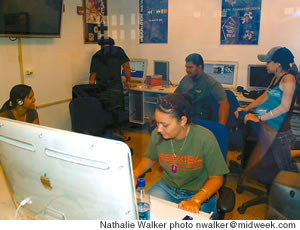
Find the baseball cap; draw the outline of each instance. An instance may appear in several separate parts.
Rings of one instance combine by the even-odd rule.
[[[289,64],[294,62],[294,56],[290,50],[285,47],[283,47],[281,48],[276,51],[275,52],[272,57],[271,60],[277,63],[284,64]]]
[[[273,47],[271,50],[270,49],[268,53],[263,55],[264,54],[261,54],[257,55],[257,56],[259,60],[259,61],[264,62],[268,62],[272,61],[272,57],[276,51],[280,49],[281,48],[283,47],[279,46],[275,46],[277,47]]]
[[[258,55],[258,59],[263,62],[268,62],[273,61],[277,63],[283,64],[287,64],[287,65],[294,62],[294,56],[290,50],[285,47],[283,47],[277,46],[279,47],[274,47],[265,55]]]

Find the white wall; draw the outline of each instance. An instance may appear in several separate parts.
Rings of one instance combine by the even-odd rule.
[[[247,64],[258,64],[257,54],[261,53],[265,53],[274,46],[287,46],[294,53],[296,63],[300,64],[300,51],[299,47],[300,35],[298,28],[300,24],[300,0],[262,0],[261,19],[260,36],[258,45],[220,45],[220,30],[221,0],[169,0],[169,28],[168,44],[138,44],[138,38],[131,39],[131,34],[133,29],[138,35],[138,24],[134,28],[130,23],[130,14],[135,14],[136,19],[138,10],[137,5],[139,0],[110,0],[109,15],[109,23],[112,23],[112,17],[118,17],[118,14],[124,15],[128,23],[124,26],[119,25],[115,26],[109,25],[110,35],[114,35],[112,30],[118,31],[123,30],[125,35],[125,39],[118,37],[117,43],[121,45],[131,57],[148,58],[148,73],[153,74],[153,60],[166,60],[170,61],[170,77],[172,82],[178,83],[185,73],[184,62],[185,57],[191,53],[197,52],[201,54],[205,60],[226,61],[234,61],[239,63],[237,85],[241,85],[245,87],[247,84]],[[298,17],[292,16],[298,12]],[[126,13],[123,12],[125,7]]]
[[[82,0],[64,0],[65,6],[65,12],[63,13],[61,33],[61,38],[22,38],[21,43],[24,71],[28,68],[33,69],[33,74],[30,78],[25,75],[25,83],[32,86],[37,100],[36,103],[38,105],[50,103],[54,101],[71,98],[72,86],[76,84],[88,83],[90,61],[92,54],[99,49],[98,44],[84,44],[83,37],[83,16],[77,15],[77,11],[76,7],[82,5]],[[21,83],[20,65],[18,59],[18,40],[12,42],[7,38],[0,38],[0,79],[1,83],[0,88],[0,104],[4,103],[8,98],[9,92],[13,85]],[[70,102],[60,103],[60,104],[43,107],[38,110],[41,124],[47,126],[70,130],[71,126],[68,106]]]
[[[185,73],[184,60],[187,55],[193,52],[199,52],[205,60],[228,61],[235,61],[239,63],[237,85],[246,86],[246,75],[247,65],[258,63],[257,54],[267,52],[271,47],[279,45],[288,47],[294,53],[296,63],[300,64],[300,51],[299,47],[300,35],[299,31],[300,17],[292,16],[296,13],[300,14],[300,0],[262,0],[261,24],[259,41],[259,45],[220,45],[220,30],[221,0],[169,0],[169,29],[168,44],[138,44],[138,0],[108,0],[108,9],[109,35],[115,38],[117,44],[124,48],[130,58],[148,58],[148,73],[152,75],[153,69],[152,60],[170,60],[170,77],[172,82],[178,83]],[[70,98],[73,84],[88,83],[90,59],[93,53],[100,47],[96,44],[84,44],[83,37],[83,17],[76,14],[76,6],[82,5],[82,0],[64,0],[65,6],[65,11],[63,15],[61,38],[21,38],[24,69],[31,68],[34,72],[32,77],[25,77],[25,84],[31,85],[34,89],[38,105],[64,99]],[[11,41],[7,38],[0,38],[0,104],[7,100],[10,89],[14,85],[20,83],[20,67],[18,59],[18,41]],[[70,123],[68,102],[58,104],[38,109],[42,126],[43,125],[70,130]]]

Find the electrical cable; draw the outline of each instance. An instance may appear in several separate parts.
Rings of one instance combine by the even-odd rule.
[[[15,216],[15,220],[17,220],[18,215],[19,211],[20,208],[28,203],[29,204],[33,203],[32,202],[31,198],[29,197],[26,198],[20,202],[20,203],[16,210]]]

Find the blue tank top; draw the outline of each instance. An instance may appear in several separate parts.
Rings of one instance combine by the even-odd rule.
[[[284,74],[279,80],[276,84],[272,84],[268,90],[267,89],[267,93],[268,97],[266,101],[255,109],[255,113],[259,116],[263,115],[274,109],[280,105],[282,100],[283,92],[280,88],[279,86],[280,82],[284,77],[287,74]],[[284,113],[272,119],[265,120],[266,125],[267,124],[276,130],[280,130],[282,124],[287,114],[288,113]]]

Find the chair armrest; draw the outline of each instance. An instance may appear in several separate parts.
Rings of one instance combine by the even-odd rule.
[[[225,186],[223,186],[219,191],[219,198],[217,204],[218,210],[220,210],[222,212],[230,212],[234,209],[235,205],[235,195],[233,190],[232,189]]]

